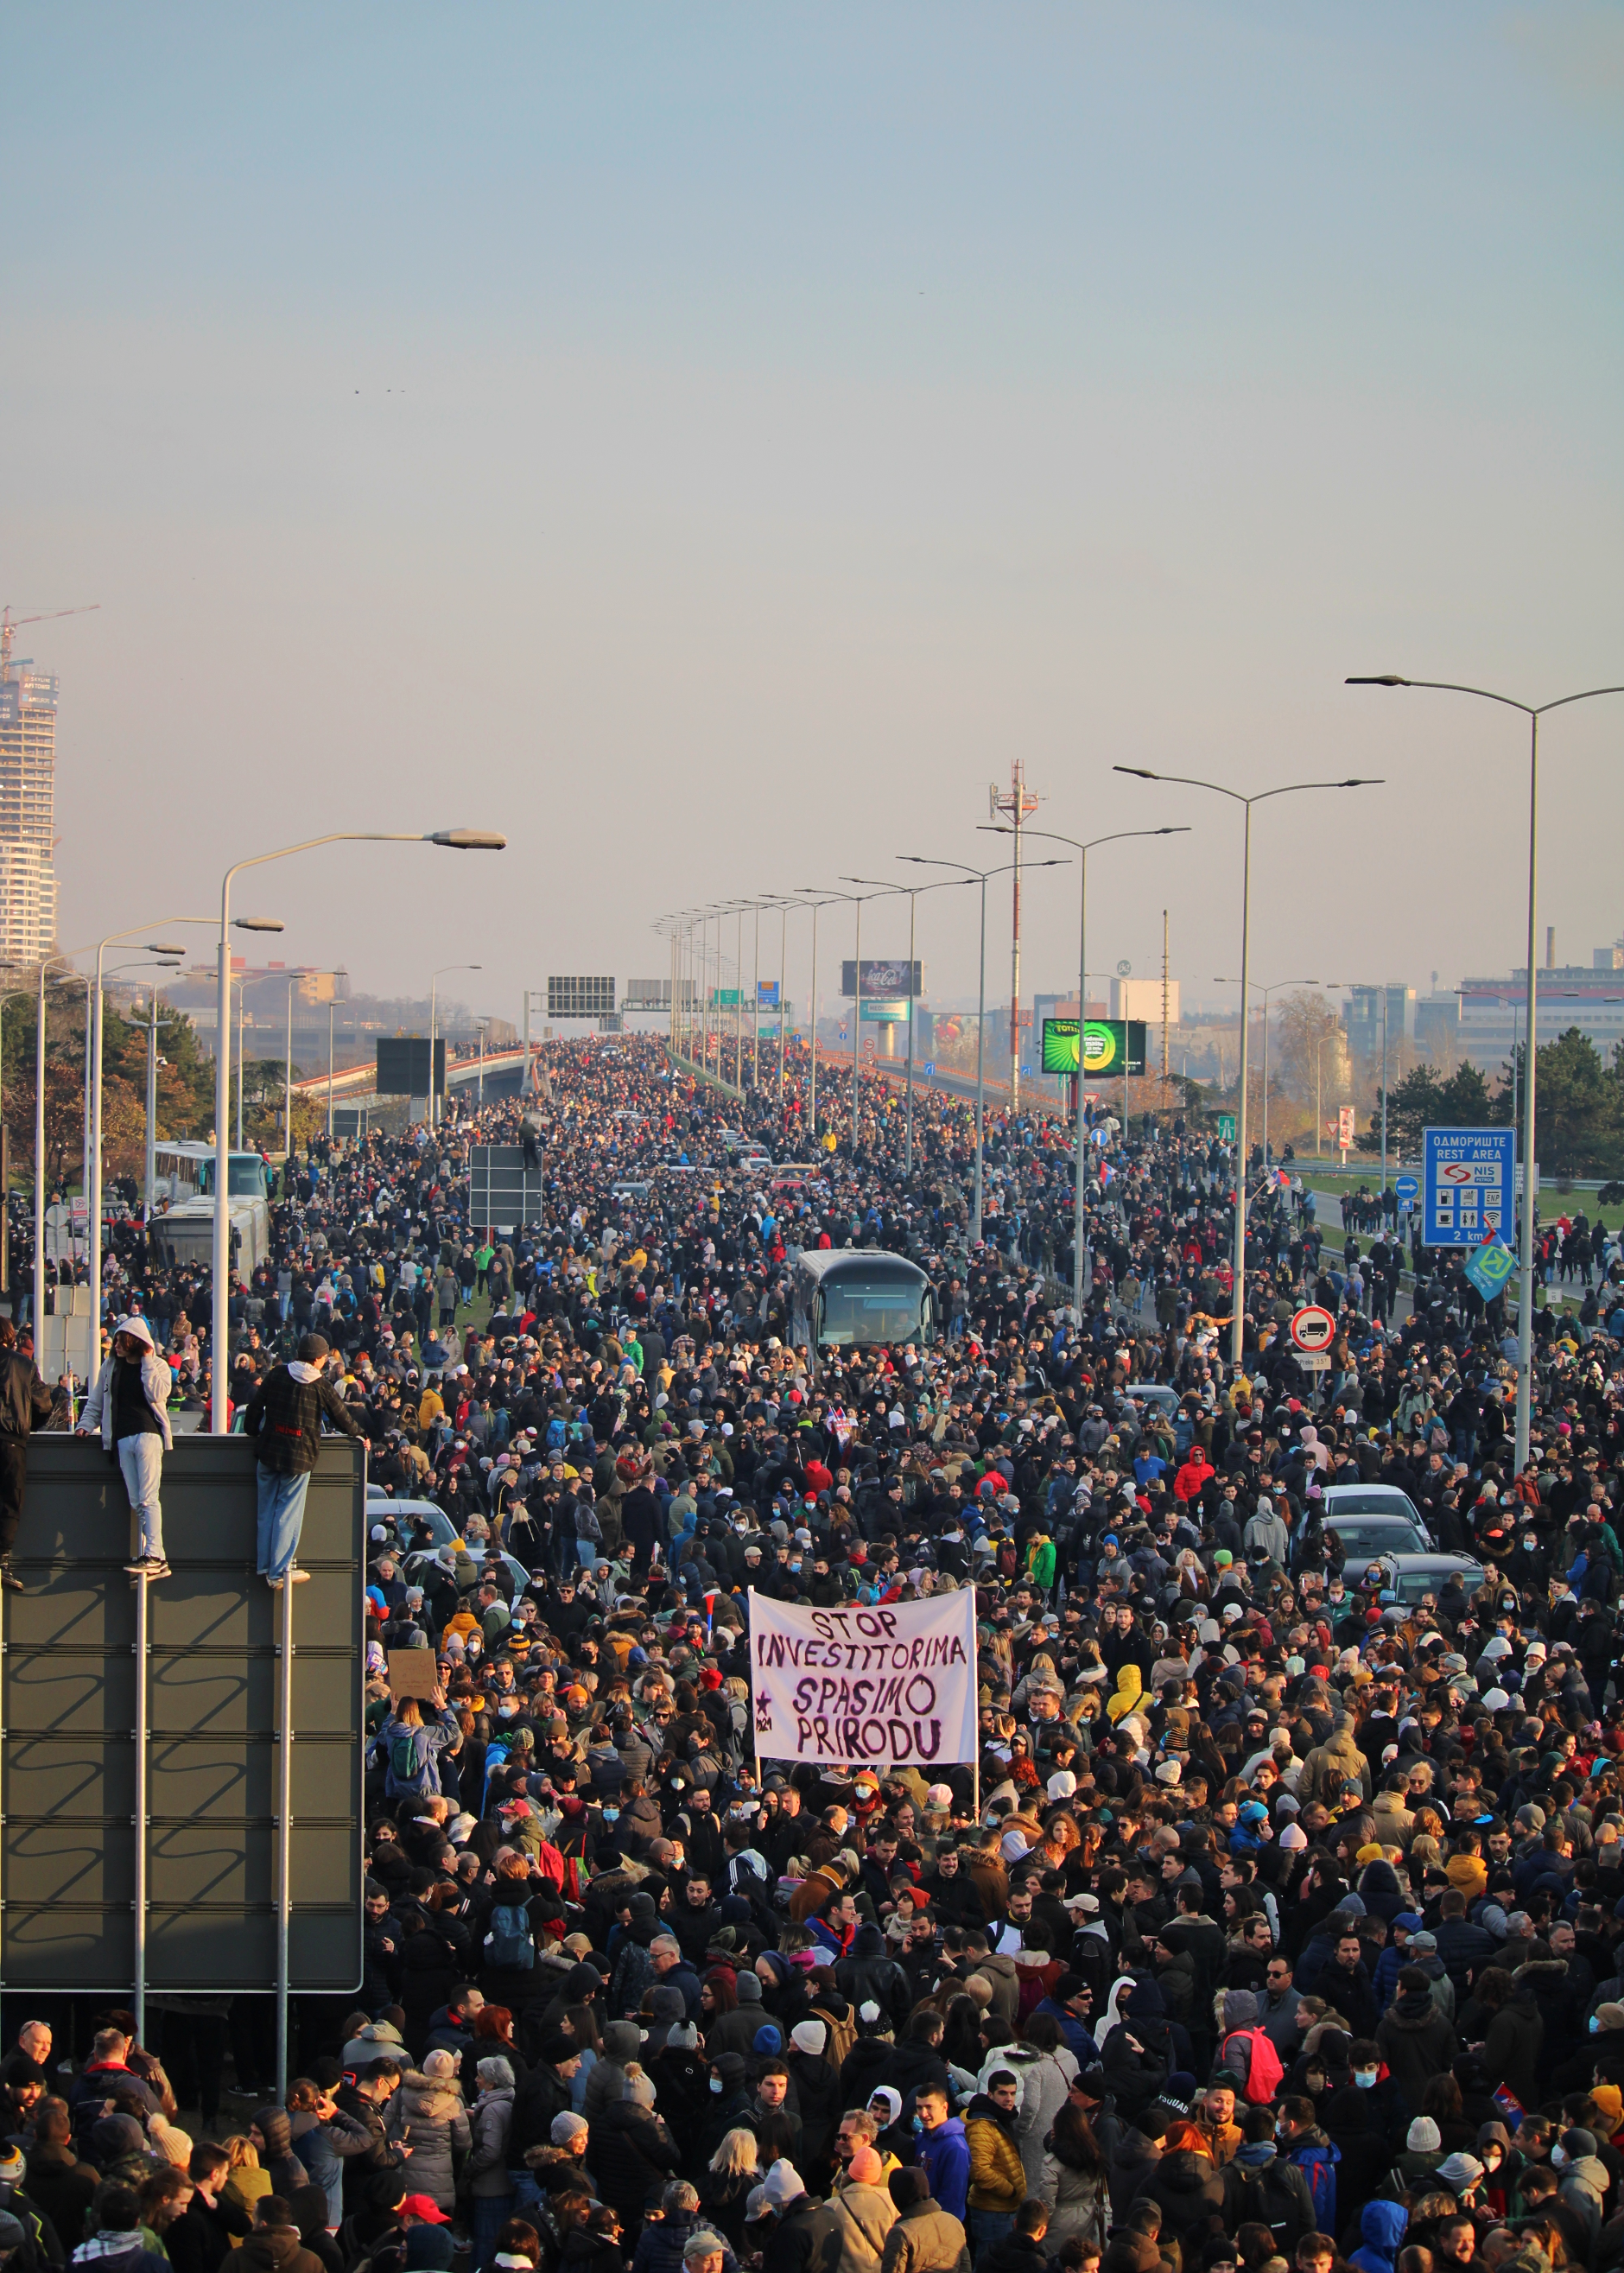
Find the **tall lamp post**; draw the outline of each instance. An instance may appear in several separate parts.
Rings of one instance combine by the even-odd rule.
[[[429,1122],[430,1127],[437,1125],[437,1099],[434,1076],[437,1023],[437,994],[438,977],[453,971],[481,971],[483,966],[475,963],[464,963],[447,966],[442,966],[431,974],[429,1080]]]
[[[1520,1472],[1530,1458],[1536,1159],[1537,953],[1538,728],[1539,717],[1554,709],[1605,695],[1624,694],[1624,686],[1613,686],[1586,690],[1534,706],[1490,690],[1448,682],[1418,681],[1391,673],[1349,677],[1345,684],[1455,692],[1501,704],[1523,713],[1530,721],[1530,812],[1528,838],[1526,1021],[1527,1033],[1522,1139],[1523,1186],[1519,1264],[1519,1300],[1515,1463]]]
[[[984,1033],[986,919],[986,884],[992,877],[1012,871],[1014,862],[984,871],[965,863],[922,856],[897,856],[904,864],[936,866],[956,869],[965,881],[975,881],[980,884],[980,920],[976,1108],[976,1143],[973,1198],[972,1245],[980,1245],[983,1234],[984,1104]],[[1023,873],[1031,868],[1068,865],[1062,859],[1021,863]]]
[[[1261,986],[1252,981],[1249,991],[1260,993],[1264,1001],[1262,1087],[1261,1091],[1262,1144],[1266,1173],[1269,1161],[1269,1004],[1273,993],[1292,986],[1321,986],[1325,983],[1314,979],[1298,979]],[[1216,974],[1213,984],[1240,984],[1236,980]],[[1242,1018],[1243,1024],[1250,1012],[1243,995]]]
[[[879,884],[884,891],[905,891],[909,902],[908,1042],[906,1084],[905,1180],[912,1179],[914,1148],[914,1098],[916,988],[915,975],[917,898],[923,892],[969,883],[970,876],[944,879],[932,885],[896,887],[880,880],[845,877],[842,881],[864,884]]]
[[[1250,839],[1253,806],[1282,795],[1330,789],[1349,789],[1378,784],[1375,780],[1355,776],[1340,781],[1292,784],[1246,796],[1227,786],[1195,777],[1169,776],[1150,769],[1119,765],[1113,770],[1149,781],[1199,787],[1240,805],[1244,809],[1241,985],[1243,991],[1243,1014],[1240,1023],[1240,1075],[1236,1150],[1234,1285],[1231,1330],[1231,1365],[1239,1372],[1243,1352],[1247,1155],[1246,1097],[1248,1079],[1248,1020],[1245,1014],[1245,997],[1250,987],[1249,964]]]
[[[228,1052],[223,1044],[229,1020],[229,964],[230,895],[233,880],[242,870],[341,842],[430,843],[458,850],[505,850],[506,837],[483,831],[457,829],[423,833],[340,831],[234,862],[222,877],[218,961],[218,1019],[221,1046],[217,1049],[215,1145],[216,1149],[211,1330],[211,1434],[227,1434],[229,1371],[228,1342],[230,1258],[228,1084]],[[263,919],[242,920],[248,928],[282,929],[280,922]]]
[[[306,979],[332,979],[335,980],[348,975],[342,966],[336,970],[296,971],[289,977],[288,983],[284,1102],[284,1128],[287,1159],[290,1174],[294,1150],[292,1114],[292,1006],[295,989]],[[331,1057],[330,1054],[330,1086],[331,1083]]]
[[[854,1001],[852,1063],[851,1140],[854,1159],[857,1149],[859,1090],[858,1054],[860,1044],[862,988],[861,946],[861,911],[867,899],[897,895],[908,888],[893,885],[863,894],[826,893],[821,896],[823,904],[836,901],[854,905],[856,924],[854,952]],[[812,893],[819,888],[797,888],[797,891]]]
[[[1189,832],[1189,825],[1169,825],[1155,829],[1117,831],[1084,842],[1057,832],[1025,830],[1023,834],[1067,844],[1078,852],[1080,870],[1079,1050],[1074,1206],[1074,1303],[1079,1324],[1081,1319],[1084,1277],[1086,1149],[1082,1103],[1082,1084],[1085,1069],[1084,1039],[1087,1023],[1086,914],[1087,853],[1100,845],[1133,837],[1148,837]],[[989,833],[1013,834],[1014,830],[1005,824],[980,824]],[[1126,1114],[1126,1053],[1124,1049],[1125,1136]]]

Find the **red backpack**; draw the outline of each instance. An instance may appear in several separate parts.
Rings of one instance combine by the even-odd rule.
[[[1269,2104],[1275,2099],[1284,2074],[1281,2059],[1271,2040],[1260,2027],[1231,2031],[1224,2039],[1220,2057],[1238,2037],[1246,2038],[1251,2046],[1248,2069],[1241,2094],[1250,2104]]]

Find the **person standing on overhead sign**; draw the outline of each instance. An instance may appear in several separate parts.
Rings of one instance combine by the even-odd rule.
[[[297,1358],[269,1372],[246,1407],[243,1432],[257,1442],[258,1503],[258,1569],[273,1590],[305,1579],[310,1574],[295,1566],[311,1474],[317,1462],[322,1418],[354,1439],[363,1435],[326,1375],[330,1350],[323,1336],[307,1333],[299,1342]]]
[[[23,1584],[12,1570],[11,1557],[21,1515],[26,1481],[27,1437],[49,1418],[54,1400],[32,1360],[17,1351],[15,1329],[10,1319],[0,1319],[0,1588],[20,1592]]]
[[[173,1379],[170,1367],[156,1353],[146,1321],[138,1315],[121,1318],[114,1331],[112,1352],[101,1368],[79,1423],[81,1435],[100,1433],[104,1448],[116,1458],[140,1534],[135,1559],[125,1567],[134,1577],[158,1579],[171,1575],[162,1544],[160,1489],[163,1454],[173,1446],[167,1407]]]
[[[534,1105],[528,1105],[521,1114],[520,1125],[523,1167],[525,1171],[539,1171],[542,1166],[540,1148],[543,1131],[543,1124],[541,1114]]]

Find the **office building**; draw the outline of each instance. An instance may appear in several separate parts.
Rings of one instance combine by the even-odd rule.
[[[1538,973],[1538,1039],[1543,1046],[1574,1026],[1587,1036],[1607,1060],[1624,1036],[1624,949],[1611,947],[1594,951],[1590,964],[1558,966],[1549,963]],[[1460,985],[1460,1054],[1489,1073],[1498,1072],[1525,1038],[1527,973],[1525,966],[1502,978],[1467,978]]]
[[[1383,1011],[1385,997],[1387,1052],[1390,1061],[1404,1043],[1414,1044],[1416,1036],[1417,990],[1395,983],[1386,986],[1351,986],[1342,1016],[1350,1053],[1356,1064],[1380,1064],[1383,1048]]]
[[[6,667],[0,678],[0,961],[10,965],[36,964],[54,949],[56,937],[56,888],[53,858],[55,739],[58,683],[56,678],[26,664]]]

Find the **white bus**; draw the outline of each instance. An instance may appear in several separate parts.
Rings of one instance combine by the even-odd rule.
[[[153,1189],[148,1197],[153,1213],[148,1234],[159,1255],[168,1263],[210,1266],[213,1256],[215,1154],[213,1148],[200,1143],[170,1142],[155,1146]],[[265,1165],[259,1153],[233,1151],[228,1157],[228,1203],[235,1268],[245,1280],[270,1252],[270,1221]]]

